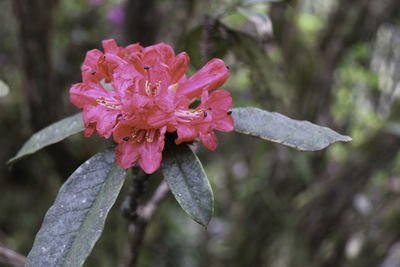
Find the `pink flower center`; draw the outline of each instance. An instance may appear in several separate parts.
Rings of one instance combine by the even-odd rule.
[[[141,143],[145,141],[149,143],[153,142],[157,134],[158,135],[159,134],[159,130],[157,129],[140,129],[134,128],[132,131],[131,136],[126,136],[124,139],[124,141],[128,141],[130,138],[131,142]]]
[[[151,82],[148,80],[147,79],[145,85],[146,93],[150,96],[156,96],[158,91],[159,86],[160,88],[161,82],[162,81],[157,81],[156,85],[154,86],[152,86]]]
[[[151,81],[150,66],[146,65],[145,64],[144,68],[146,72],[147,76],[147,79],[145,83],[145,87],[147,95],[152,96],[156,96],[158,91],[158,89],[161,85],[161,81],[158,80],[155,85],[152,85]]]

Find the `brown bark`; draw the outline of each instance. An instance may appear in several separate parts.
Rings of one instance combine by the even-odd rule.
[[[158,30],[160,21],[159,16],[156,9],[155,0],[148,0],[144,1],[140,0],[128,0],[126,6],[126,14],[127,14],[124,27],[125,35],[125,40],[127,44],[131,43],[140,42],[141,45],[146,46],[154,44]]]
[[[23,95],[24,93],[28,117],[22,122],[29,125],[31,132],[36,132],[53,123],[60,119],[63,114],[62,105],[62,91],[59,85],[56,84],[56,78],[53,72],[51,53],[51,45],[52,11],[54,10],[56,1],[50,0],[15,0],[13,8],[18,22],[19,38],[19,42],[21,53],[23,80]],[[47,148],[51,156],[55,163],[58,173],[65,178],[73,172],[82,160],[76,158],[65,144],[61,143]]]
[[[129,220],[128,233],[128,242],[126,248],[126,256],[124,266],[129,267],[135,267],[138,260],[140,251],[146,231],[148,225],[161,203],[169,193],[169,189],[165,181],[162,182],[154,193],[150,200],[145,204],[141,204],[145,193],[145,189],[147,181],[150,175],[144,173],[138,165],[137,165],[132,168],[132,176],[133,180],[127,197],[123,204],[122,211],[123,215]]]
[[[51,14],[54,1],[50,0],[14,0],[14,12],[17,18],[19,31],[19,39],[24,77],[23,86],[23,92],[26,98],[26,102],[29,113],[29,120],[34,131],[39,130],[50,123],[56,120],[57,109],[60,98],[60,89],[54,88],[50,52],[50,48]]]

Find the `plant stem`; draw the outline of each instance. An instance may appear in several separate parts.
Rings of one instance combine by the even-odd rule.
[[[140,250],[147,226],[150,221],[162,202],[169,193],[169,188],[165,181],[162,181],[149,201],[144,205],[139,205],[144,193],[144,187],[146,180],[147,182],[148,175],[144,174],[140,169],[139,173],[134,166],[133,171],[134,179],[128,196],[124,203],[122,212],[129,221],[128,235],[129,234],[126,252],[126,261],[124,265],[126,267],[132,267],[136,266]]]
[[[0,263],[2,263],[10,265],[16,267],[21,267],[25,266],[26,262],[26,258],[23,256],[10,249],[7,248],[0,245]]]

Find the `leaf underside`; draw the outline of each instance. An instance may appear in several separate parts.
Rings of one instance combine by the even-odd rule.
[[[205,227],[207,226],[211,218],[213,211],[213,204],[214,200],[212,190],[209,182],[204,171],[200,161],[186,143],[177,145],[172,141],[166,143],[166,146],[163,152],[163,160],[161,164],[161,169],[165,179],[171,191],[182,208],[193,220]]]
[[[53,266],[66,266],[71,267],[78,266],[82,266],[100,236],[104,226],[105,220],[109,211],[115,202],[125,179],[126,171],[119,167],[115,161],[114,149],[109,149],[104,152],[97,154],[88,160],[75,171],[62,186],[54,203],[47,212],[40,230],[36,236],[33,247],[27,258],[27,266],[35,267],[40,266],[52,267]]]
[[[15,156],[8,161],[7,164],[10,165],[14,163],[18,160],[25,156],[32,154],[45,147],[55,143],[59,142],[72,135],[84,130],[84,124],[82,118],[82,113],[79,113],[72,116],[63,119],[57,122],[50,125],[36,133],[32,135],[29,139],[18,152]]]
[[[252,135],[267,140],[287,146],[302,151],[317,151],[323,149],[333,143],[338,141],[347,142],[352,141],[351,137],[338,134],[338,133],[326,127],[319,126],[308,121],[300,121],[291,119],[281,114],[267,111],[252,107],[247,107],[245,108],[233,108],[232,113],[235,123],[235,131],[240,133]]]

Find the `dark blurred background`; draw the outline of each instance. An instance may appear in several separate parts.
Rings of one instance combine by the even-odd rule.
[[[72,84],[81,81],[80,68],[87,50],[101,47],[101,40],[114,37],[121,46],[140,41],[142,45],[164,42],[174,47],[176,52],[187,51],[191,58],[189,73],[193,73],[212,57],[221,57],[230,67],[231,77],[223,87],[231,92],[236,106],[255,106],[330,127],[341,133],[351,135],[354,141],[346,144],[336,144],[321,152],[305,153],[236,133],[218,134],[219,147],[213,154],[201,146],[198,152],[214,190],[216,203],[214,216],[207,230],[192,221],[170,195],[150,224],[146,234],[138,266],[218,266],[376,266],[389,267],[400,266],[400,100],[400,0],[322,0],[290,0],[270,3],[260,0],[67,0],[0,0],[0,76],[11,88],[10,94],[0,100],[0,244],[27,256],[46,211],[54,200],[60,186],[80,164],[111,143],[96,136],[86,139],[79,134],[20,161],[9,171],[5,162],[14,155],[31,134],[49,124],[79,111],[69,101],[68,90]],[[130,183],[129,178],[106,223],[105,230],[85,266],[118,266],[124,262],[128,224],[119,211]]]

